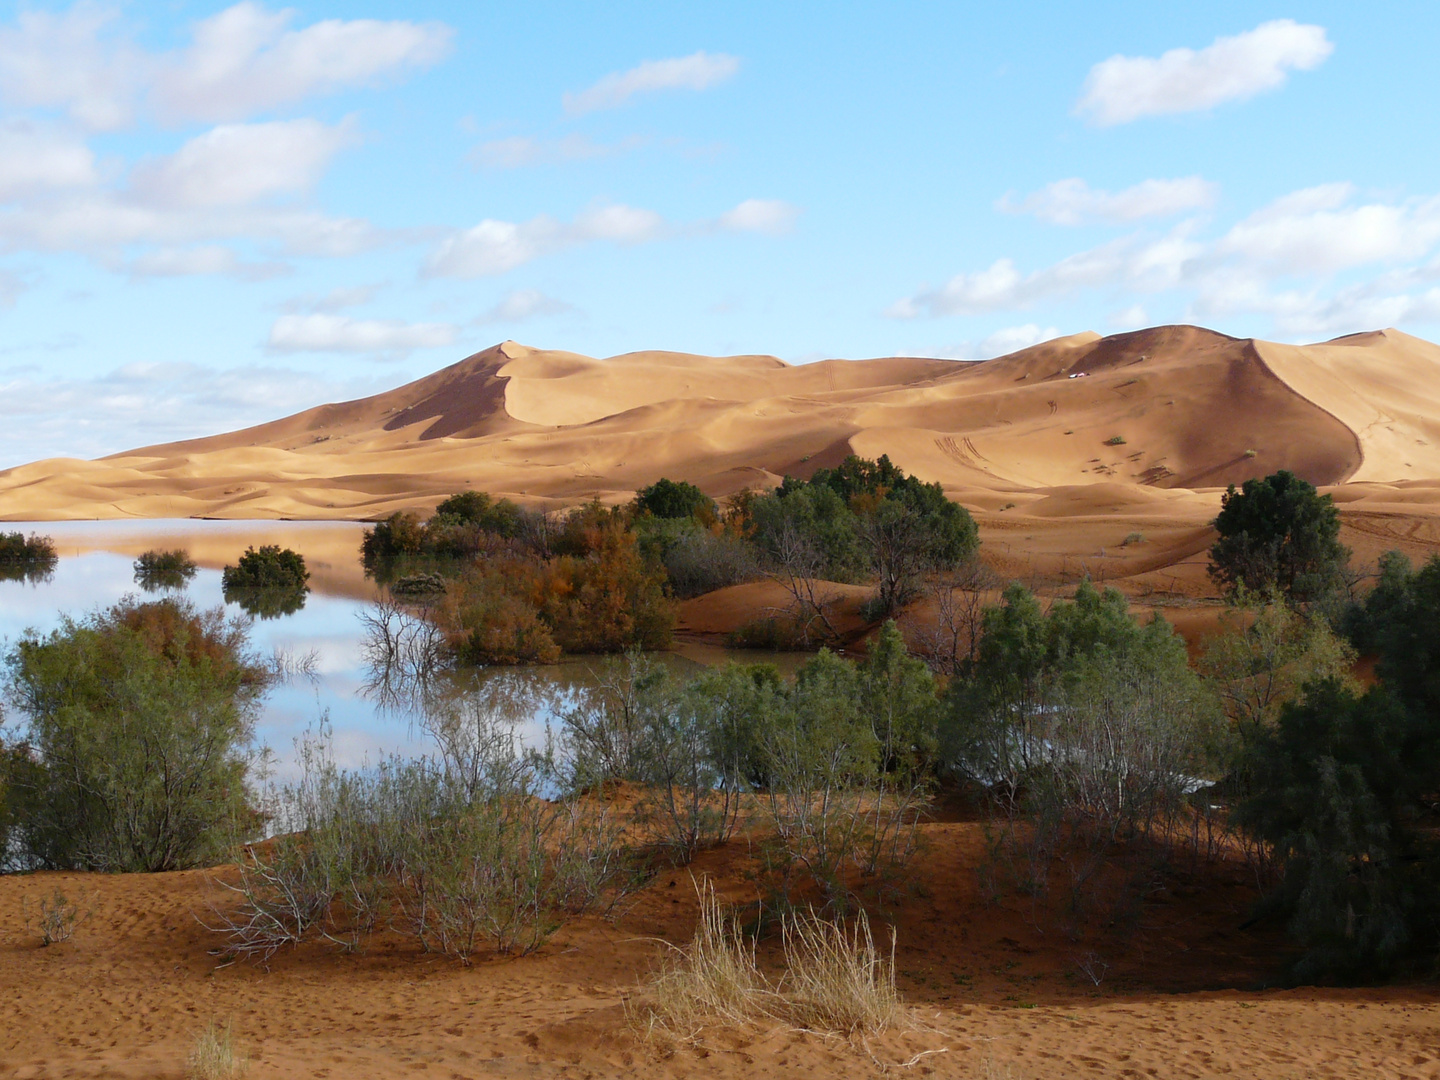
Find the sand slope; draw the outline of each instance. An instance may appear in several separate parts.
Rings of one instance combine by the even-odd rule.
[[[1440,478],[1440,348],[1392,330],[1302,348],[1238,339],[1194,327],[1171,326],[1106,337],[1075,334],[981,364],[903,357],[792,366],[767,356],[708,357],[642,351],[602,360],[504,342],[418,381],[370,398],[320,407],[240,432],[124,452],[98,461],[52,459],[0,472],[0,518],[12,520],[96,517],[372,518],[408,505],[423,508],[466,485],[550,505],[589,498],[620,499],[662,475],[691,480],[717,496],[836,462],[850,452],[891,458],[976,509],[1045,515],[1213,516],[1215,488],[1286,467],[1323,486],[1358,480],[1386,486],[1398,501],[1429,508],[1434,500],[1394,485]]]

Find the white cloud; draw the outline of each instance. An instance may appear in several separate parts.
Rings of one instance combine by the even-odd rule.
[[[618,204],[607,204],[587,210],[567,224],[545,214],[520,223],[489,219],[443,239],[427,258],[423,271],[428,276],[469,278],[498,275],[546,255],[600,240],[631,246],[683,234],[696,235],[726,231],[784,233],[800,210],[780,201],[750,199],[715,218],[677,227],[667,222],[657,212]]]
[[[143,445],[204,436],[273,419],[327,401],[352,399],[387,389],[394,381],[379,368],[362,378],[352,365],[348,379],[320,378],[302,371],[278,367],[258,366],[216,370],[190,363],[132,364],[94,378],[44,378],[17,371],[0,378],[0,467],[58,455],[95,457]],[[33,346],[39,353],[82,343],[71,340],[54,346]],[[46,370],[57,368],[52,360],[44,360]]]
[[[265,243],[281,255],[344,257],[370,250],[397,237],[359,219],[335,218],[310,210],[273,206],[168,208],[155,206],[122,193],[98,192],[39,200],[9,211],[0,211],[0,250],[68,251],[88,255],[107,265],[122,265],[118,250],[131,244],[176,247],[230,240]]]
[[[1114,312],[1107,317],[1107,323],[1112,329],[1125,330],[1141,328],[1148,324],[1148,315],[1145,307],[1140,304],[1135,304],[1121,310]]]
[[[48,190],[89,187],[99,182],[93,152],[82,142],[61,132],[21,120],[0,123],[0,200],[6,201]]]
[[[1252,30],[1228,37],[1220,37],[1204,49],[1175,48],[1157,58],[1116,55],[1092,67],[1075,111],[1090,118],[1091,122],[1101,126],[1127,123],[1143,117],[1205,110],[1227,101],[1243,99],[1283,86],[1290,70],[1309,70],[1321,65],[1334,49],[1323,27],[1282,19],[1266,22]]]
[[[83,0],[64,12],[20,11],[13,26],[0,27],[0,101],[23,108],[60,108],[82,126],[98,131],[120,129],[133,123],[139,106],[147,101],[169,120],[235,121],[312,97],[366,86],[435,64],[449,52],[453,31],[440,23],[393,20],[327,20],[293,30],[294,10],[271,11],[251,0],[245,0],[194,24],[190,46],[169,52],[146,52],[125,36],[116,10]]]
[[[996,205],[1000,210],[1012,213],[1028,213],[1051,223],[1070,226],[1096,221],[1111,223],[1126,223],[1153,217],[1169,217],[1188,211],[1207,208],[1213,205],[1218,195],[1219,186],[1196,175],[1177,179],[1149,179],[1118,192],[1093,189],[1081,178],[1073,178],[1057,181],[1016,203],[1007,196]]]
[[[143,254],[128,264],[130,271],[137,276],[168,277],[172,276],[227,275],[247,280],[262,280],[290,273],[290,266],[280,262],[244,262],[232,249],[217,245],[203,245],[189,248],[163,248]]]
[[[582,134],[571,134],[557,140],[540,140],[527,136],[514,136],[483,143],[470,152],[470,160],[476,167],[488,169],[507,169],[591,160],[618,155],[642,146],[647,141],[639,136],[631,136],[611,144],[598,143]]]
[[[207,207],[243,205],[275,195],[301,193],[313,187],[338,151],[357,142],[353,122],[330,127],[312,118],[263,123],[222,125],[185,143],[176,153],[139,164],[132,173],[132,187],[141,199],[156,206]]]
[[[792,230],[795,222],[801,212],[799,208],[780,200],[747,199],[719,217],[716,222],[721,230],[743,232],[756,232],[771,235],[780,235]]]
[[[980,342],[978,348],[978,355],[984,358],[1005,355],[1061,336],[1057,327],[1040,328],[1037,324],[1031,323],[1020,326],[1004,328],[989,335]]]
[[[520,322],[533,318],[565,313],[574,310],[571,305],[534,289],[523,289],[510,292],[476,321],[481,324],[503,322]]]
[[[1219,256],[1232,255],[1294,273],[1327,273],[1378,262],[1391,262],[1418,259],[1440,242],[1440,196],[1396,204],[1375,203],[1347,205],[1355,193],[1350,184],[1328,184],[1295,192],[1270,204],[1233,226],[1216,248]]]
[[[92,130],[113,130],[127,125],[133,117],[133,99],[148,69],[146,56],[127,42],[112,40],[108,35],[118,15],[114,9],[82,1],[63,13],[21,10],[13,27],[0,27],[0,99],[13,106],[64,109],[73,120]]]
[[[1175,287],[1183,281],[1187,266],[1206,252],[1204,246],[1190,239],[1191,225],[1183,224],[1164,236],[1153,240],[1132,235],[1071,256],[1041,270],[1023,275],[1009,258],[1001,258],[983,271],[959,274],[939,288],[926,288],[891,305],[885,314],[898,318],[977,314],[1022,308],[1042,299],[1083,289],[1120,285],[1149,293]]]
[[[195,24],[191,47],[166,59],[155,82],[155,97],[164,113],[172,117],[218,121],[239,119],[311,97],[369,85],[411,70],[431,66],[448,54],[454,32],[442,23],[428,22],[329,19],[298,30],[289,29],[294,10],[269,11],[259,4],[246,0]]]
[[[700,51],[689,56],[644,62],[630,70],[608,74],[584,91],[564,94],[563,103],[566,112],[575,115],[621,106],[637,94],[674,89],[703,90],[731,78],[739,69],[739,58],[724,54],[710,54]]]
[[[282,315],[272,324],[267,343],[269,349],[280,352],[312,351],[362,353],[401,353],[420,348],[446,347],[453,344],[459,335],[459,328],[451,324],[433,323],[407,323],[400,320],[355,319],[335,314],[314,313],[306,315]]]
[[[441,241],[426,261],[425,273],[429,275],[468,278],[501,274],[542,256],[602,238],[627,245],[657,238],[665,229],[663,218],[651,211],[613,204],[588,210],[567,225],[545,214],[520,223],[488,219],[469,229],[457,233]]]

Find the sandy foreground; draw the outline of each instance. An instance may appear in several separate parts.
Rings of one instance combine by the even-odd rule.
[[[517,959],[491,958],[467,969],[396,938],[351,957],[315,945],[277,955],[267,971],[243,963],[218,968],[213,936],[198,924],[219,893],[207,871],[152,875],[39,874],[0,880],[0,1074],[16,1077],[181,1077],[194,1036],[207,1020],[231,1021],[254,1077],[691,1077],[924,1075],[991,1078],[1128,1077],[1426,1077],[1440,1075],[1440,992],[1429,986],[1370,989],[1262,989],[1278,975],[1286,950],[1276,927],[1241,930],[1252,898],[1240,866],[1197,878],[1173,873],[1122,926],[1068,929],[1016,898],[997,902],[980,890],[982,828],[971,820],[932,823],[907,894],[888,909],[897,934],[897,967],[915,1027],[853,1042],[777,1027],[705,1031],[693,1047],[645,1042],[628,1024],[626,1000],[644,1002],[639,985],[661,954],[657,939],[686,940],[697,912],[690,873],[710,878],[728,901],[754,900],[753,888],[736,872],[744,845],[704,854],[690,870],[662,872],[615,922],[588,917],[562,930],[539,954]],[[91,913],[72,940],[42,948],[22,917],[58,885]]]

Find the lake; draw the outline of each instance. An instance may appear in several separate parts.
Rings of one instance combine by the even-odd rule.
[[[182,591],[200,608],[222,606],[221,570],[250,547],[273,542],[304,554],[313,586],[302,610],[253,622],[251,645],[266,657],[278,651],[295,658],[314,657],[310,675],[293,678],[271,691],[257,726],[257,738],[274,752],[274,777],[282,781],[296,774],[295,742],[328,716],[335,759],[340,765],[359,766],[391,753],[420,756],[436,749],[423,729],[423,711],[412,695],[378,693],[366,639],[382,592],[364,576],[358,555],[364,525],[342,522],[155,520],[0,523],[0,531],[51,536],[60,559],[51,578],[43,582],[0,581],[0,640],[6,652],[27,629],[43,633],[56,628],[63,613],[77,618],[131,594],[145,595],[134,580],[133,560],[145,550],[184,548],[202,568]],[[538,746],[556,710],[593,687],[605,658],[583,656],[554,665],[482,669],[458,673],[463,683],[506,703],[523,742]],[[656,659],[683,672],[728,659],[777,660],[773,656],[700,645],[682,646]],[[783,657],[784,667],[793,668],[797,658]],[[242,614],[233,603],[227,612]]]

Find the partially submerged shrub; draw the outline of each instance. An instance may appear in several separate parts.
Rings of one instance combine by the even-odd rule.
[[[184,549],[165,550],[151,549],[141,554],[133,564],[134,581],[147,592],[182,588],[198,573],[198,566]]]
[[[224,936],[223,952],[262,962],[283,947],[324,940],[347,951],[359,950],[377,929],[388,926],[411,937],[424,951],[435,951],[468,964],[479,950],[525,954],[540,946],[569,917],[615,900],[634,880],[615,829],[601,810],[570,802],[552,803],[536,793],[538,763],[521,756],[510,731],[487,727],[477,768],[459,771],[453,754],[443,764],[390,758],[371,770],[347,771],[334,766],[324,737],[302,746],[303,778],[278,793],[282,820],[293,831],[270,842],[264,852],[251,848],[237,869],[238,882],[221,884],[238,898],[232,905],[215,905],[209,927]]]
[[[236,565],[225,567],[222,574],[222,584],[225,589],[250,588],[281,588],[296,589],[305,588],[310,576],[302,555],[289,548],[283,549],[277,545],[262,545],[258,550],[251,545],[240,557]]]
[[[6,798],[12,833],[8,856],[27,866],[95,870],[170,870],[213,862],[234,834],[252,831],[257,821],[246,782],[254,759],[253,726],[274,672],[249,650],[246,625],[225,619],[223,610],[199,611],[185,599],[169,598],[143,603],[130,598],[78,621],[65,616],[49,636],[24,636],[6,657],[8,696],[24,717],[27,749],[6,755]]]
[[[225,567],[222,574],[223,595],[227,603],[236,603],[249,614],[262,619],[276,618],[294,613],[304,607],[309,589],[307,583],[310,576],[302,555],[290,549],[283,549],[276,545],[264,545],[257,550],[252,546],[240,557],[236,565]]]
[[[18,532],[0,534],[0,580],[23,580],[33,582],[47,580],[53,572],[58,560],[53,540],[49,537],[32,533],[28,537]]]

